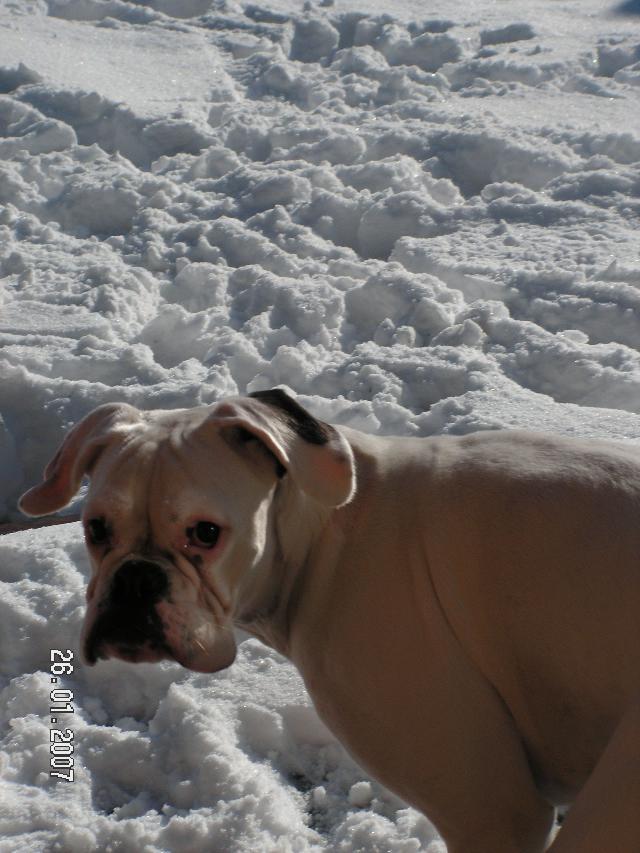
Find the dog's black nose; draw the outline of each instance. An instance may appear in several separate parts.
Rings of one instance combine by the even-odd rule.
[[[121,565],[113,577],[109,598],[111,605],[118,607],[131,607],[148,606],[160,600],[168,589],[168,581],[167,576],[163,569],[153,562],[142,560],[129,560]]]

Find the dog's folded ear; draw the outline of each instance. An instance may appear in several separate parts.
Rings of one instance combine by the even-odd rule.
[[[209,426],[213,425],[222,430],[229,428],[239,429],[261,442],[273,457],[282,472],[286,472],[301,490],[322,504],[333,507],[341,506],[351,499],[355,490],[355,468],[352,450],[345,438],[332,426],[315,418],[281,389],[257,392],[245,398],[235,398],[214,405],[207,420]]]
[[[82,478],[91,469],[100,454],[118,432],[118,428],[140,421],[140,413],[131,405],[120,403],[109,403],[96,408],[70,430],[55,455],[45,468],[43,482],[23,494],[18,505],[22,512],[30,516],[42,516],[55,511],[67,505],[79,489]]]

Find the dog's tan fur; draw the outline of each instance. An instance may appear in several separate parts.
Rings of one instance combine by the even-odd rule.
[[[548,842],[555,804],[575,802],[551,849],[555,853],[639,853],[640,837],[640,452],[629,446],[508,432],[421,439],[375,437],[317,422],[282,394],[274,392],[187,411],[143,413],[123,404],[101,407],[74,428],[46,472],[45,481],[22,497],[22,509],[37,516],[69,502],[85,472],[92,478],[83,519],[106,518],[111,532],[108,547],[90,545],[94,574],[89,586],[85,641],[107,599],[114,574],[129,559],[149,560],[170,578],[170,593],[154,606],[167,643],[165,653],[143,643],[136,651],[111,642],[99,647],[99,655],[149,661],[167,653],[194,670],[214,671],[232,663],[235,652],[231,623],[244,627],[295,662],[324,721],[367,770],[434,821],[452,853],[540,853]],[[184,536],[196,519],[214,520],[224,532],[211,552],[196,549]]]

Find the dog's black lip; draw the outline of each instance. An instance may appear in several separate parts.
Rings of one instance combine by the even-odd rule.
[[[107,660],[114,657],[135,663],[145,651],[156,654],[159,660],[164,659],[177,660],[172,650],[166,642],[160,643],[143,643],[135,646],[122,643],[110,643],[116,654],[107,654],[102,651],[108,644],[103,641],[96,643],[89,638],[85,644],[84,657],[86,664],[93,667],[99,660]]]
[[[116,606],[112,604],[105,604],[99,608],[98,614],[85,641],[83,650],[86,663],[91,666],[101,659],[109,657],[101,651],[110,645],[124,659],[134,659],[145,650],[156,653],[161,657],[174,657],[165,637],[164,628],[153,604],[141,606]]]

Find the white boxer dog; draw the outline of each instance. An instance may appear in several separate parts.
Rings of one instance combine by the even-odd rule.
[[[123,403],[102,405],[73,428],[45,472],[45,481],[22,496],[21,507],[29,515],[45,515],[68,504],[86,473],[91,482],[82,517],[93,567],[82,643],[87,664],[112,656],[135,662],[170,658],[195,671],[216,672],[234,662],[234,623],[290,658],[298,667],[321,717],[365,769],[432,820],[453,853],[540,853],[549,841],[556,804],[575,802],[550,849],[555,853],[640,853],[640,451],[628,446],[519,432],[487,432],[461,437],[403,438],[376,437],[318,421],[279,389],[190,410],[143,412]]]

